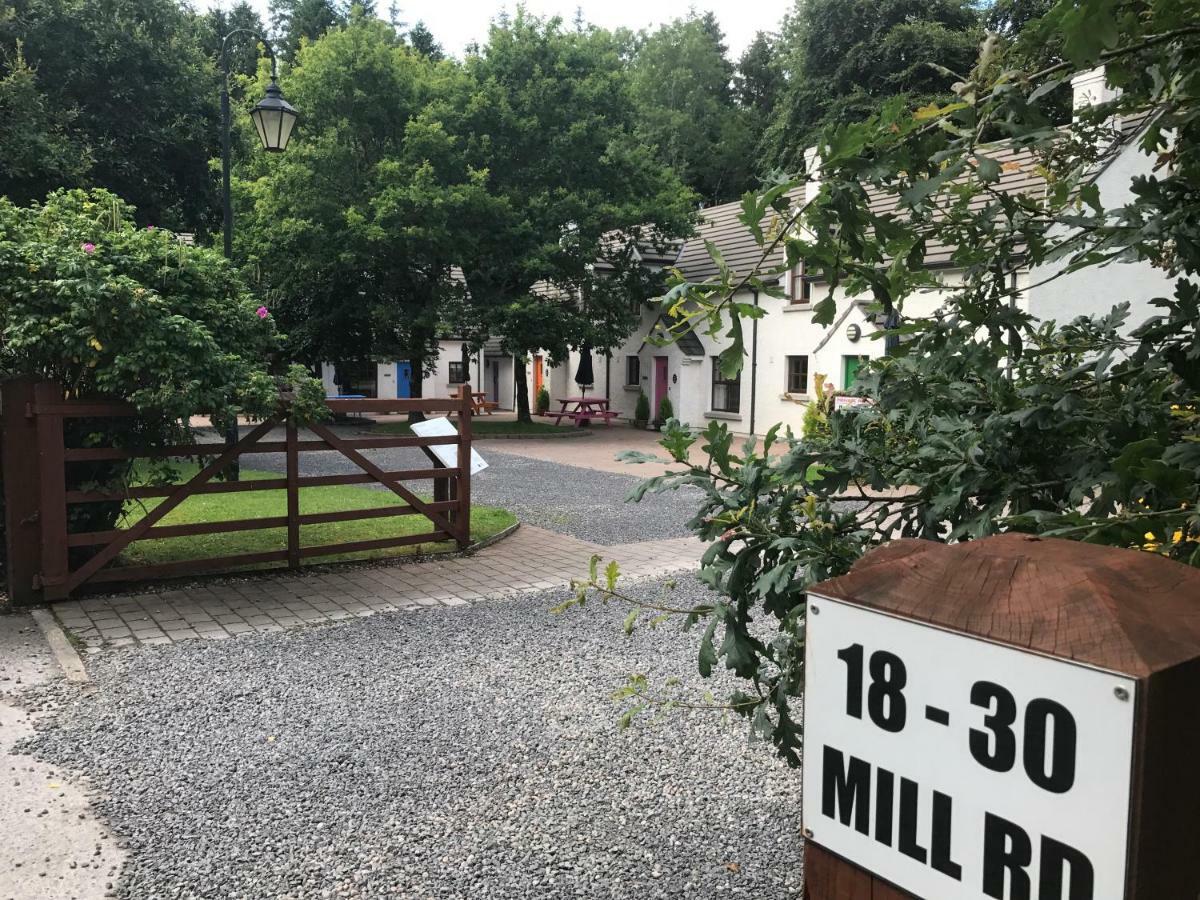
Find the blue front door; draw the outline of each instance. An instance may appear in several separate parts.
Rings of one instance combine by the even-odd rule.
[[[397,364],[396,385],[398,398],[411,398],[411,383],[412,369],[410,361],[399,361]]]

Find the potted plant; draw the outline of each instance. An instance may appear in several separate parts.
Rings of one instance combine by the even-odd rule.
[[[544,415],[548,412],[550,405],[550,395],[547,388],[543,387],[538,392],[536,398],[536,413],[539,415]]]
[[[661,429],[670,419],[674,418],[674,412],[672,404],[668,396],[664,396],[660,401],[658,412],[658,417],[656,423],[657,427]]]
[[[639,394],[635,407],[634,420],[635,427],[641,429],[645,429],[649,423],[650,415],[650,403],[646,394],[643,389]]]

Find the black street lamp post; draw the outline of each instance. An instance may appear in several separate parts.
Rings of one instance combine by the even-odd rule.
[[[223,37],[221,49],[222,81],[221,96],[223,237],[224,256],[232,260],[233,215],[231,197],[231,118],[229,88],[230,69],[229,40],[238,34],[252,37],[266,48],[271,60],[271,80],[263,99],[256,104],[250,115],[265,150],[269,152],[282,152],[287,146],[298,115],[292,106],[285,101],[277,82],[278,70],[276,57],[270,43],[261,35],[248,29],[234,29]],[[232,417],[226,428],[226,445],[232,447],[239,439],[236,417]],[[228,478],[237,481],[240,467],[235,458],[228,471]]]

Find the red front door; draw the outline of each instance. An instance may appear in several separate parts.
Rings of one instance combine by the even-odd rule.
[[[655,366],[655,387],[652,414],[656,419],[660,403],[668,394],[668,358],[664,356],[654,356]]]
[[[543,386],[543,356],[534,354],[532,366],[533,378],[531,407],[536,410],[537,398]]]

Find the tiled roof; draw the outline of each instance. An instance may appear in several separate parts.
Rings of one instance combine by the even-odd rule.
[[[777,265],[784,260],[784,252],[781,245],[760,265],[763,250],[755,241],[751,231],[738,219],[742,204],[738,201],[703,209],[696,235],[686,241],[675,264],[689,281],[699,281],[717,276],[718,268],[711,258],[705,245],[706,240],[713,242],[720,251],[727,265],[734,271],[745,273],[754,269]]]
[[[762,259],[763,248],[758,245],[749,229],[737,219],[742,209],[740,200],[703,210],[696,235],[685,243],[675,264],[689,281],[700,281],[717,276],[719,270],[707,251],[705,241],[712,241],[720,251],[727,265],[735,272],[745,274],[756,268],[769,268],[782,263],[785,257],[781,246]],[[1040,158],[1029,150],[993,146],[980,152],[1001,164],[1001,176],[995,186],[998,191],[1008,193],[1028,193],[1039,189],[1046,183],[1038,170]],[[1093,179],[1140,133],[1149,117],[1145,114],[1124,118],[1120,123],[1118,137],[1110,151],[1092,174]],[[953,253],[953,247],[932,240],[927,246],[926,264],[934,266],[948,264]],[[880,190],[870,192],[870,205],[873,212],[884,215],[897,206],[895,194]],[[979,208],[991,201],[987,194],[979,194],[971,200],[971,208]],[[795,203],[802,191],[797,190],[789,195]]]

